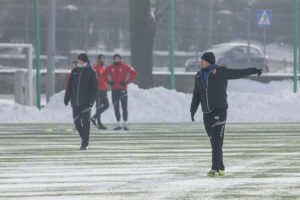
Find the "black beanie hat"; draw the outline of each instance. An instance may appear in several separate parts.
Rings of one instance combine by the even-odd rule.
[[[201,58],[202,59],[213,65],[214,63],[215,65],[216,59],[215,61],[215,56],[213,52],[207,52],[203,54]]]
[[[101,54],[97,56],[97,60],[100,61],[103,57],[104,59],[104,55]]]
[[[113,56],[113,60],[114,59],[118,57],[121,59],[122,59],[121,55],[120,54],[116,54]]]
[[[83,62],[86,63],[88,62],[88,56],[86,54],[82,53],[83,54],[79,54],[77,58]]]

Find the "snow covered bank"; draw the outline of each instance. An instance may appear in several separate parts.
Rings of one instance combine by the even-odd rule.
[[[294,94],[292,91],[292,81],[272,82],[268,84],[264,84],[248,80],[237,80],[229,82],[228,96],[229,104],[228,121],[251,121],[256,122],[262,121],[266,122],[271,121],[300,121],[300,94]],[[160,87],[146,90],[140,89],[135,85],[130,85],[129,90],[129,121],[134,122],[190,122],[190,114],[189,110],[192,94],[186,94],[168,90]],[[63,102],[64,90],[52,97],[50,102],[40,111],[35,108],[16,105],[0,104],[0,122],[72,122],[72,112],[70,106],[64,106]],[[112,105],[103,115],[103,122],[114,122],[115,120]],[[202,121],[202,114],[199,106],[199,108],[196,119]],[[109,98],[111,105],[110,91]]]

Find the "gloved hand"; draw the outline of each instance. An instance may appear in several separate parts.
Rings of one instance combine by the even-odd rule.
[[[123,81],[119,84],[121,84],[121,86],[125,86],[129,84],[128,81]]]
[[[64,102],[65,106],[67,106],[69,102],[65,99],[64,98]]]
[[[108,85],[113,86],[114,85],[114,81],[110,81],[109,80]]]
[[[261,75],[263,70],[261,69],[256,69],[257,76],[260,76]]]
[[[193,122],[195,121],[194,117],[195,113],[191,113],[191,118]]]

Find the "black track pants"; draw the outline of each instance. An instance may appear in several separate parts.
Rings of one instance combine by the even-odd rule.
[[[97,95],[96,102],[96,114],[94,116],[97,120],[99,125],[100,122],[101,124],[101,115],[107,108],[108,110],[109,104],[109,102],[107,96],[107,91],[103,90],[99,90]]]
[[[212,169],[217,170],[224,170],[225,168],[223,162],[223,151],[222,151],[224,135],[226,119],[227,119],[227,109],[218,109],[216,110],[215,110],[210,113],[204,113],[203,116],[204,123],[207,134],[209,136],[211,144],[212,150]]]
[[[90,126],[90,114],[91,108],[87,107],[81,107],[73,106],[73,117],[75,126],[77,129],[82,140],[82,144],[86,146],[89,144]]]
[[[120,101],[121,103],[121,104],[123,112],[123,120],[126,121],[127,121],[128,117],[128,112],[127,107],[128,99],[127,90],[125,89],[121,90],[112,90],[112,100],[114,108],[116,119],[118,121],[120,121],[121,117],[120,112]]]

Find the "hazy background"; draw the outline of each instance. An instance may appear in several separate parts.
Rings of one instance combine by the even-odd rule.
[[[248,29],[247,24],[248,16],[250,19],[250,40],[257,42],[263,43],[263,29],[257,27],[257,16],[258,9],[272,9],[272,27],[267,29],[267,43],[277,43],[281,45],[292,45],[293,9],[293,0],[214,0],[210,1],[206,0],[175,0],[175,50],[188,52],[195,51],[196,27],[200,26],[199,43],[199,50],[204,50],[215,44],[237,40],[247,40]],[[130,51],[129,6],[129,0],[58,0],[56,3],[56,54],[68,57],[68,63],[72,56],[72,50],[83,50],[86,46],[90,49],[111,51],[115,49],[120,49]],[[34,22],[34,2],[31,0],[0,0],[0,42],[18,42],[35,43]],[[156,22],[156,30],[154,44],[154,51],[168,51],[169,43],[169,1],[163,0],[151,0],[152,12],[157,12],[159,16]],[[47,44],[47,19],[48,5],[46,0],[40,0],[40,7],[41,41],[41,54],[46,54]],[[197,9],[200,8],[200,15],[199,24],[196,23]],[[87,32],[89,41],[85,43],[84,36]],[[85,23],[88,23],[88,30],[85,30]]]

